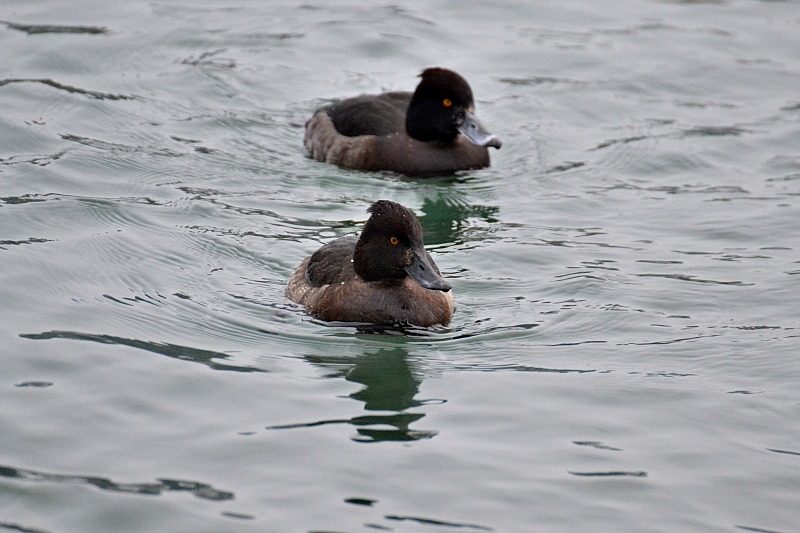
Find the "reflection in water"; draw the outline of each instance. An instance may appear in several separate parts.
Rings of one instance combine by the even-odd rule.
[[[410,429],[411,425],[424,417],[425,413],[415,413],[403,412],[407,409],[431,403],[415,399],[421,380],[415,376],[407,360],[407,353],[403,347],[388,349],[382,349],[357,359],[354,364],[352,358],[321,356],[307,356],[306,360],[318,366],[337,369],[332,377],[344,376],[346,380],[365,385],[363,389],[353,393],[349,397],[364,403],[365,411],[389,411],[389,413],[379,413],[357,416],[347,419],[330,419],[307,423],[273,426],[266,429],[306,428],[331,424],[352,424],[359,434],[353,440],[360,442],[399,441],[412,441],[430,438],[436,435],[436,431]]]
[[[98,91],[90,90],[64,84],[48,78],[7,78],[0,80],[0,87],[11,84],[24,83],[36,83],[46,85],[70,93],[85,95],[91,98],[102,100],[129,100],[135,97],[119,94],[103,93]]]
[[[45,24],[26,24],[7,21],[0,21],[0,24],[4,24],[11,29],[21,31],[29,34],[56,33],[85,34],[104,34],[108,33],[107,28],[94,26],[57,25]]]
[[[488,223],[496,222],[499,208],[495,206],[488,206],[474,205],[469,197],[465,195],[455,195],[452,189],[447,189],[432,198],[425,198],[421,210],[423,214],[418,217],[424,229],[426,245],[447,244],[458,243],[462,241],[466,221],[471,218],[477,218]]]
[[[568,473],[575,476],[588,477],[647,477],[647,472],[643,471],[609,471],[587,472],[568,471]]]
[[[411,516],[388,515],[384,518],[388,520],[399,521],[409,521],[418,523],[423,525],[442,526],[453,528],[463,528],[484,531],[494,531],[494,529],[483,525],[465,523],[446,521],[421,517]]]
[[[0,522],[0,528],[20,533],[48,533],[50,532],[41,529],[24,526],[17,523]]]
[[[89,341],[105,344],[122,345],[140,349],[178,359],[203,364],[215,370],[243,372],[266,372],[266,370],[254,367],[230,365],[218,362],[222,359],[229,359],[228,354],[185,346],[166,343],[151,342],[108,335],[65,331],[51,331],[35,334],[19,334],[23,338],[37,340],[66,339]]]
[[[159,479],[157,483],[119,483],[103,477],[58,474],[54,474],[0,465],[0,477],[38,482],[65,483],[76,483],[92,486],[106,491],[147,495],[159,495],[165,492],[189,492],[198,498],[217,501],[231,500],[235,495],[231,492],[218,490],[208,484],[192,481],[168,479]]]
[[[374,411],[380,410],[399,411],[421,405],[419,401],[413,400],[418,391],[419,381],[412,374],[403,349],[381,350],[373,354],[369,354],[359,359],[346,376],[346,380],[366,385],[363,389],[350,395],[351,398],[365,402],[365,410]]]

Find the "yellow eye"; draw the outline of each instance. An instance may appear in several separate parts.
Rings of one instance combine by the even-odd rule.
[[[442,101],[442,105],[446,108],[450,108],[452,106],[452,102],[450,99],[446,98]]]
[[[392,245],[396,245],[400,242],[399,241],[396,237],[392,236],[389,240]]]

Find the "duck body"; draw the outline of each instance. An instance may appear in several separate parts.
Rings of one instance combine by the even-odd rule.
[[[455,306],[450,284],[444,280],[430,255],[422,248],[421,227],[417,219],[404,207],[389,201],[378,201],[370,209],[372,214],[360,237],[343,237],[326,244],[301,262],[289,278],[286,293],[290,299],[304,306],[311,315],[326,321],[370,323],[375,324],[411,324],[420,326],[445,325],[450,321]]]
[[[317,160],[359,170],[389,170],[408,175],[445,174],[457,171],[487,167],[490,163],[488,147],[501,148],[501,141],[485,129],[474,114],[474,103],[470,87],[460,75],[446,69],[434,68],[425,70],[421,75],[422,79],[415,92],[389,92],[376,95],[364,95],[340,101],[319,109],[307,123],[304,142],[311,157]]]

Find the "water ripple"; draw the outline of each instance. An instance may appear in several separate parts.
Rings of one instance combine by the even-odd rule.
[[[679,139],[695,137],[712,137],[739,136],[746,133],[752,133],[755,131],[738,126],[696,126],[673,132],[658,134],[643,134],[611,139],[601,142],[589,150],[592,151],[602,150],[615,145],[626,144],[647,140],[670,139]]]
[[[30,244],[42,243],[51,242],[55,241],[51,239],[32,237],[27,239],[21,240],[0,240],[0,250],[5,250],[4,246],[16,246]]]
[[[783,450],[781,449],[767,448],[768,451],[781,454],[785,454],[789,455],[800,456],[800,451]]]
[[[44,167],[58,160],[67,153],[64,151],[60,151],[53,154],[33,154],[15,155],[4,158],[0,158],[0,164],[5,165],[28,164],[32,164],[37,166]]]
[[[47,473],[33,470],[0,465],[0,477],[11,479],[37,482],[78,484],[91,486],[105,491],[144,495],[160,495],[167,492],[187,492],[201,499],[216,501],[225,501],[234,499],[234,493],[217,489],[208,484],[194,481],[171,479],[159,479],[157,483],[120,483],[104,477],[59,474]]]
[[[21,83],[32,83],[41,84],[70,93],[77,94],[100,100],[133,100],[135,96],[128,95],[107,93],[68,85],[49,78],[8,78],[4,79],[0,79],[0,87],[12,84]]]
[[[30,35],[50,33],[61,34],[105,34],[109,33],[108,29],[104,27],[94,26],[68,25],[34,24],[28,24],[16,23],[8,21],[0,20],[0,23],[5,24],[8,28],[24,32]]]
[[[41,340],[64,339],[87,341],[109,345],[118,345],[131,347],[162,355],[180,360],[203,364],[214,370],[241,372],[268,372],[265,369],[251,366],[238,366],[217,362],[221,360],[227,360],[231,358],[229,354],[186,346],[167,343],[152,342],[109,335],[84,333],[69,331],[50,331],[41,333],[20,334],[20,337],[33,340]]]
[[[652,277],[672,279],[696,283],[712,284],[734,286],[752,286],[756,283],[748,283],[741,281],[724,281],[700,278],[694,275],[678,274],[675,273],[669,274],[643,273],[645,274],[635,274],[639,277]]]
[[[494,531],[494,529],[490,527],[481,525],[441,520],[414,516],[400,515],[387,515],[384,517],[388,520],[397,521],[409,521],[424,525],[471,529],[482,531]]]
[[[790,533],[786,531],[780,531],[772,529],[768,529],[757,527],[748,526],[740,525],[735,525],[735,528],[754,533]]]
[[[647,477],[647,472],[643,471],[609,471],[587,472],[568,471],[568,473],[575,476],[584,477],[636,477],[640,478]]]
[[[60,137],[64,140],[73,142],[108,152],[114,153],[118,152],[127,153],[145,153],[152,155],[170,157],[182,157],[186,154],[162,147],[155,147],[157,148],[130,145],[100,140],[82,136],[70,134],[61,134]]]
[[[573,444],[580,446],[585,446],[590,447],[601,450],[614,451],[624,451],[620,448],[614,447],[603,443],[598,441],[573,441]]]
[[[45,530],[20,525],[16,523],[4,522],[0,522],[0,528],[7,529],[11,531],[22,533],[51,533]]]

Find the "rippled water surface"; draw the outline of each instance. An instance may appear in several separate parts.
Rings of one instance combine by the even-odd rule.
[[[546,2],[273,2],[269,1],[117,2],[6,0],[0,11],[0,531],[29,532],[556,532],[601,531],[800,532],[800,504],[800,2],[754,0]],[[428,180],[345,170],[308,159],[302,146],[303,122],[327,99],[386,90],[412,90],[419,72],[430,65],[452,67],[471,82],[481,120],[505,142],[488,169]],[[421,218],[430,251],[453,286],[458,308],[448,328],[372,331],[314,320],[284,297],[285,283],[294,266],[326,241],[358,232],[370,203],[382,197],[405,204]]]

